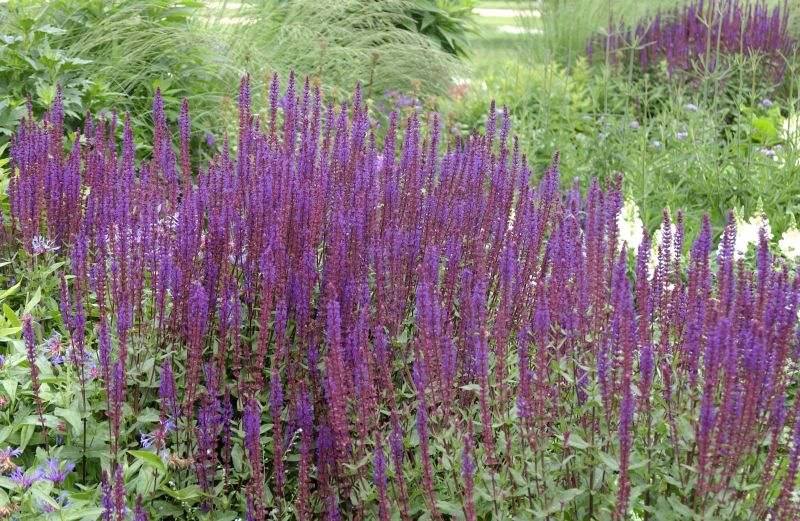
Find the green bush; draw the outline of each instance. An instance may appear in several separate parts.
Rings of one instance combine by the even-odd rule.
[[[155,89],[160,87],[165,100],[176,101],[188,96],[192,108],[196,128],[204,129],[217,122],[222,92],[235,85],[238,71],[214,45],[214,40],[195,20],[203,3],[194,1],[132,0],[59,0],[51,2],[13,0],[0,8],[0,32],[3,44],[0,48],[0,83],[6,92],[0,103],[0,132],[7,135],[25,113],[24,100],[29,94],[36,114],[52,104],[58,82],[62,85],[67,122],[70,129],[88,110],[94,114],[114,108],[122,112],[129,112],[136,122],[149,122],[150,106]],[[167,115],[173,121],[177,121],[177,111]]]

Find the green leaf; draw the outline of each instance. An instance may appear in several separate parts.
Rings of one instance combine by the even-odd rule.
[[[3,304],[3,312],[6,317],[13,325],[17,327],[21,326],[21,322],[16,312],[7,304]]]
[[[574,499],[578,496],[583,493],[583,489],[579,488],[570,488],[572,489],[561,490],[555,494],[554,498],[557,502],[566,504]]]
[[[13,295],[19,290],[21,283],[21,281],[9,288],[8,288],[1,293],[0,294],[0,300],[3,300]]]
[[[21,430],[19,448],[24,451],[33,435],[35,429],[35,425],[23,425]]]
[[[41,299],[42,294],[41,287],[38,287],[34,293],[33,297],[27,302],[23,311],[23,315],[30,313],[35,307]]]
[[[579,435],[575,433],[571,433],[568,442],[568,446],[581,450],[588,448],[591,445],[587,442]]]
[[[13,327],[7,328],[0,328],[0,338],[3,337],[10,337],[8,336],[14,335],[21,331],[21,327],[17,326]]]
[[[617,459],[606,453],[602,451],[598,453],[600,458],[605,465],[610,469],[615,472],[619,472],[619,462]]]
[[[140,460],[159,471],[163,473],[167,473],[167,468],[165,463],[161,460],[159,456],[151,452],[139,450],[129,450],[128,453],[134,457]]]
[[[78,435],[82,430],[82,423],[80,414],[76,411],[71,409],[56,408],[54,412],[56,416],[62,418],[70,424],[75,430]]]
[[[437,500],[436,503],[437,509],[446,514],[456,517],[463,514],[463,510],[460,504],[444,500]]]
[[[15,400],[18,381],[12,378],[3,378],[1,382],[3,386],[6,393],[12,401]]]
[[[161,489],[170,496],[180,501],[193,502],[204,496],[201,490],[197,485],[191,485],[182,489],[175,491],[162,487]]]
[[[695,519],[694,513],[691,509],[682,503],[674,496],[670,496],[668,499],[669,504],[671,505],[675,513],[680,514],[682,519]]]

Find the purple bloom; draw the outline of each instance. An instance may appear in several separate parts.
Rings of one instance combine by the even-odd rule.
[[[134,509],[134,521],[148,521],[148,516],[146,511],[143,506],[142,501],[142,496],[138,494],[136,501]]]
[[[51,240],[41,236],[37,236],[32,239],[32,251],[34,255],[42,255],[42,254],[55,252],[59,250],[59,247]]]
[[[610,60],[612,64],[620,66],[629,64],[629,56],[644,71],[649,71],[665,61],[669,76],[699,72],[711,73],[732,62],[735,55],[744,56],[760,55],[765,58],[760,62],[763,72],[779,83],[786,71],[784,56],[791,56],[797,45],[788,27],[791,10],[786,3],[778,2],[771,8],[759,1],[739,0],[720,3],[691,0],[682,5],[660,10],[647,17],[635,27],[620,23],[616,13],[609,13],[609,26],[605,33],[593,35],[584,46],[590,59],[601,61]]]
[[[71,249],[60,309],[72,350],[63,356],[56,337],[47,340],[46,358],[66,357],[77,368],[89,367],[90,397],[106,400],[111,448],[101,485],[103,520],[144,519],[144,500],[128,495],[122,473],[136,423],[126,417],[128,410],[160,420],[140,433],[139,444],[175,471],[177,487],[196,486],[205,493],[196,508],[207,511],[223,504],[259,521],[270,517],[272,505],[305,521],[322,517],[415,518],[421,501],[433,520],[441,519],[442,476],[451,472],[465,519],[492,516],[486,493],[508,490],[506,467],[521,462],[564,461],[579,433],[619,459],[619,472],[596,485],[607,496],[596,515],[625,519],[645,469],[628,472],[648,452],[656,468],[676,468],[675,480],[689,479],[698,492],[674,497],[693,510],[711,512],[717,497],[737,497],[754,518],[795,519],[789,494],[795,489],[800,451],[786,429],[799,430],[800,403],[794,398],[800,280],[785,262],[769,253],[766,233],[761,233],[755,267],[734,257],[736,223],[732,216],[713,267],[710,218],[686,256],[682,218],[666,219],[653,245],[645,231],[634,267],[617,220],[624,202],[621,175],[606,186],[562,182],[558,157],[540,173],[511,134],[508,112],[492,109],[484,130],[442,141],[439,125],[412,111],[403,125],[397,110],[390,115],[385,139],[378,140],[360,90],[352,104],[326,108],[321,94],[270,85],[269,123],[251,110],[249,78],[242,79],[239,134],[234,152],[227,139],[211,160],[192,173],[188,103],[180,112],[178,149],[173,146],[161,98],[154,105],[154,139],[149,157],[137,163],[131,125],[124,125],[122,143],[115,143],[115,117],[96,122],[66,154],[57,114],[25,122],[13,138],[8,199],[12,214],[0,226],[1,244],[27,244],[40,233]],[[43,478],[59,491],[74,480],[73,463],[53,459],[26,477],[11,447],[0,453],[2,469],[16,494]],[[32,442],[59,440],[66,427],[51,433],[38,392],[43,355],[33,317],[25,314],[22,330],[39,420]],[[547,490],[547,505],[561,486],[582,487],[589,469],[577,458]],[[535,480],[516,500],[503,503],[512,518],[539,494]],[[442,468],[441,441],[454,448],[455,468]],[[365,477],[376,491],[353,502]],[[77,342],[82,330],[95,354],[88,357]],[[759,483],[760,490],[740,495],[739,483]],[[161,368],[142,364],[142,355],[162,358]],[[234,500],[230,505],[212,501],[211,490]],[[647,452],[651,440],[674,450]],[[89,309],[97,332],[87,331]],[[553,434],[564,432],[563,443],[553,443]],[[631,119],[616,122],[622,132]]]
[[[52,482],[59,485],[63,484],[69,474],[74,470],[75,466],[71,460],[66,460],[62,466],[61,463],[57,458],[54,458],[46,460],[45,465],[39,467],[39,472],[41,478]]]
[[[763,107],[770,108],[773,106],[773,102],[767,98],[765,98],[761,100],[761,104]]]
[[[698,111],[698,107],[694,104],[692,103],[688,103],[684,105],[684,109],[685,109],[691,112],[696,112]]]
[[[26,475],[21,467],[17,467],[10,473],[9,478],[12,483],[23,489],[27,489],[34,483],[38,481],[41,477],[37,471],[33,476]]]
[[[158,429],[149,434],[140,433],[140,445],[144,448],[149,448],[155,444],[157,448],[163,448],[167,434],[175,430],[175,424],[170,420],[161,420]]]

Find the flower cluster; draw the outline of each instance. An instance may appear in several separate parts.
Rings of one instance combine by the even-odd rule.
[[[662,11],[632,28],[622,24],[610,26],[607,34],[594,36],[586,43],[586,52],[590,59],[604,61],[608,55],[612,61],[617,61],[619,53],[633,52],[637,63],[646,71],[664,60],[670,77],[677,72],[692,72],[696,67],[709,72],[724,66],[723,59],[734,54],[762,55],[770,69],[780,81],[786,70],[785,57],[791,56],[797,46],[788,29],[790,13],[787,2],[770,7],[764,2],[757,0],[688,0],[682,6]]]
[[[212,159],[196,171],[189,159],[189,104],[182,104],[176,147],[158,93],[154,99],[152,157],[137,164],[131,118],[91,120],[65,151],[60,96],[42,122],[26,119],[12,140],[8,227],[1,236],[28,249],[42,232],[70,259],[60,292],[65,342],[96,356],[101,405],[92,420],[105,421],[109,453],[101,473],[104,519],[145,518],[145,512],[181,508],[189,489],[205,512],[234,510],[252,520],[296,516],[300,519],[462,517],[469,519],[544,517],[625,519],[657,508],[700,511],[707,518],[740,518],[743,509],[758,519],[797,519],[798,507],[791,499],[800,466],[800,401],[795,397],[800,279],[767,248],[768,232],[759,220],[745,229],[731,216],[715,260],[708,219],[685,257],[683,217],[668,215],[652,241],[642,230],[636,207],[622,198],[622,178],[562,188],[557,154],[543,173],[534,173],[510,130],[510,115],[491,108],[485,131],[447,142],[436,118],[426,127],[412,110],[404,124],[393,110],[381,148],[359,89],[351,104],[325,105],[319,93],[291,76],[283,96],[276,77],[269,88],[270,108],[261,118],[251,110],[249,77],[241,80],[237,146],[225,139]],[[37,365],[33,317],[24,317],[23,328],[40,428],[35,439],[47,441],[49,411]],[[157,480],[125,482],[124,465],[141,448],[167,456]],[[62,486],[77,482],[73,464],[51,459],[39,471],[40,478]],[[131,409],[158,415],[158,427],[138,439]],[[757,224],[755,270],[738,259],[742,239],[750,244]],[[184,488],[167,496],[160,493],[174,477]],[[83,354],[63,361],[83,368]],[[162,481],[157,497],[148,488]]]

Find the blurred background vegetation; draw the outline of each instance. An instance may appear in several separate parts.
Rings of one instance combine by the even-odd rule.
[[[507,106],[524,152],[538,170],[559,150],[566,182],[624,173],[626,195],[637,203],[647,227],[657,227],[664,208],[685,210],[690,236],[706,211],[719,231],[730,208],[745,219],[764,210],[777,234],[800,220],[800,168],[797,125],[800,84],[797,55],[783,57],[789,70],[777,84],[764,75],[759,55],[732,59],[725,70],[684,76],[682,81],[669,81],[663,74],[585,57],[586,42],[624,23],[629,26],[652,19],[656,11],[686,4],[681,0],[255,0],[213,2],[152,0],[12,0],[0,4],[0,145],[8,139],[26,113],[26,95],[37,115],[53,102],[57,84],[62,84],[68,126],[76,130],[87,111],[96,116],[115,110],[130,113],[136,125],[140,158],[148,156],[150,109],[156,88],[161,89],[169,119],[176,124],[182,97],[190,100],[194,145],[206,153],[214,153],[205,144],[207,134],[235,136],[237,116],[233,95],[244,72],[254,76],[254,107],[263,107],[268,78],[276,71],[285,78],[291,70],[320,86],[329,102],[347,101],[357,81],[363,85],[376,120],[383,122],[392,109],[419,112],[424,119],[437,113],[453,136],[485,124],[490,99]],[[800,7],[793,7],[788,32],[800,42]],[[768,6],[785,5],[781,0],[768,0]]]

